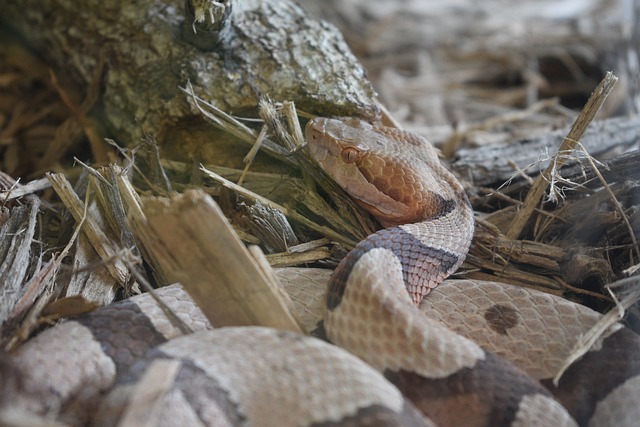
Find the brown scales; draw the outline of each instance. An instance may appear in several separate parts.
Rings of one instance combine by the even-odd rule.
[[[355,188],[356,199],[386,226],[408,222],[413,224],[412,228],[393,227],[382,230],[366,238],[341,262],[330,281],[326,304],[325,325],[329,338],[380,369],[410,400],[439,425],[511,425],[521,408],[521,400],[525,395],[544,396],[539,406],[534,406],[533,412],[559,411],[558,418],[570,419],[559,406],[551,404],[548,392],[508,363],[481,351],[476,361],[461,359],[454,349],[474,346],[461,337],[441,329],[411,307],[411,301],[397,292],[409,291],[414,303],[418,304],[426,293],[452,273],[463,260],[471,240],[473,225],[470,206],[459,184],[438,162],[433,149],[416,135],[396,130],[371,126],[361,122],[314,119],[306,127],[311,153],[331,176],[350,193]],[[385,339],[376,333],[375,322],[386,322],[391,326],[390,335],[403,337],[414,344],[413,350],[403,356],[393,352],[383,355],[384,348],[366,341]],[[403,216],[389,216],[373,204],[377,198],[390,197],[409,209]],[[359,150],[362,154],[348,156],[349,162],[340,163],[346,157],[341,155],[332,158],[326,153],[340,153],[345,150]],[[439,367],[433,368],[421,361],[441,352]],[[466,403],[464,411],[451,407],[463,396]],[[445,228],[450,235],[442,240],[440,230]],[[363,294],[372,297],[365,302],[358,296]],[[409,186],[404,176],[415,177]],[[396,263],[400,265],[400,273],[396,273]],[[449,375],[444,375],[440,370],[450,371]],[[348,141],[339,138],[348,134]]]

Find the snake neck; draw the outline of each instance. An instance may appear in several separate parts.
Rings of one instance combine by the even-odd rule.
[[[442,216],[415,223],[392,227],[378,231],[362,241],[341,261],[330,280],[326,303],[327,309],[332,310],[340,304],[345,289],[351,277],[355,266],[365,254],[374,249],[389,251],[399,262],[405,287],[413,302],[418,306],[426,294],[458,269],[465,259],[473,234],[474,223],[472,210],[465,197],[456,207]]]

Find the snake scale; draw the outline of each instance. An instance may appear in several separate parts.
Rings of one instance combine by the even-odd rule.
[[[318,339],[260,327],[237,327],[214,330],[179,284],[156,291],[168,307],[194,330],[186,336],[149,295],[136,296],[44,331],[0,361],[3,375],[1,419],[5,421],[15,412],[40,415],[69,425],[350,426],[633,426],[640,417],[640,338],[619,324],[609,330],[599,344],[567,371],[556,388],[549,380],[573,340],[595,322],[599,315],[559,298],[494,283],[451,280],[430,292],[461,265],[470,244],[474,225],[472,211],[461,185],[439,162],[436,151],[425,139],[408,132],[369,124],[356,119],[315,119],[309,122],[306,131],[310,155],[340,185],[386,227],[362,241],[341,262],[331,278],[325,300],[324,329],[334,346]]]

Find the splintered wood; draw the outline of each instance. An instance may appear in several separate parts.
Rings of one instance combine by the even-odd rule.
[[[143,217],[132,220],[132,228],[140,241],[158,278],[164,284],[179,282],[186,288],[214,326],[263,325],[300,332],[299,326],[289,312],[283,294],[268,278],[237,236],[215,202],[202,191],[188,191],[182,195],[170,198],[144,198],[142,205]]]
[[[547,167],[537,178],[526,198],[523,205],[518,212],[506,233],[507,237],[515,240],[519,237],[528,221],[535,208],[540,202],[542,196],[552,178],[552,174],[556,173],[563,166],[566,161],[567,155],[571,153],[579,143],[587,128],[592,121],[616,83],[618,78],[609,72],[597,87],[575,122],[570,131],[560,146],[554,159]]]

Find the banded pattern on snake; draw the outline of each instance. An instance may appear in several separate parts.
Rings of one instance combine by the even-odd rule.
[[[614,328],[600,346],[575,365],[557,389],[550,387],[562,405],[537,380],[547,380],[553,367],[535,364],[536,354],[552,349],[562,334],[541,330],[540,323],[555,322],[539,301],[569,305],[566,301],[491,283],[441,286],[445,292],[436,292],[419,307],[423,297],[461,265],[472,237],[473,219],[463,188],[439,162],[434,148],[417,135],[356,120],[313,119],[306,127],[311,156],[387,228],[362,241],[340,264],[330,281],[323,324],[331,341],[364,360],[366,364],[344,350],[318,340],[263,328],[225,328],[214,331],[180,286],[172,286],[159,291],[164,300],[195,332],[184,337],[148,295],[138,296],[41,333],[4,361],[3,373],[15,369],[17,379],[4,378],[2,416],[15,407],[41,415],[58,413],[58,419],[73,425],[134,425],[142,419],[148,425],[441,425],[540,425],[633,425],[640,415],[632,397],[640,395],[640,339],[622,326]],[[517,338],[531,343],[506,350],[518,323],[528,324],[527,331]],[[164,381],[159,396],[145,396],[143,390],[160,376]],[[574,307],[557,311],[577,310],[586,325],[596,315]],[[601,366],[612,379],[604,385],[595,373]],[[527,308],[511,307],[515,300],[530,302]],[[516,321],[501,318],[503,313],[515,313]],[[536,336],[550,333],[544,344]],[[426,309],[432,299],[438,308]],[[486,317],[492,309],[497,318]]]

